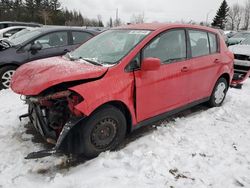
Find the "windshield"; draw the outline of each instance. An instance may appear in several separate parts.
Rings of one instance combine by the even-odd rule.
[[[33,31],[27,31],[27,32],[26,34],[22,34],[22,35],[11,40],[12,45],[16,46],[17,45],[21,44],[27,40],[34,37],[39,35],[41,32],[42,31],[35,30]]]
[[[30,29],[24,29],[16,33],[8,38],[9,40],[13,40],[13,39],[25,34],[26,33],[30,31]]]
[[[241,44],[246,45],[250,45],[250,38],[245,39],[244,42],[243,40]]]
[[[235,34],[232,38],[246,38],[250,37],[250,33],[239,33]]]
[[[109,30],[91,39],[78,48],[74,51],[68,54],[68,56],[71,60],[75,60],[82,59],[94,64],[104,65],[106,64],[111,65],[116,64],[127,54],[141,41],[152,31],[142,30]]]

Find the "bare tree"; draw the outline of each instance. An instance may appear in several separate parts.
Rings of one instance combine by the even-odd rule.
[[[113,24],[115,27],[123,25],[122,24],[122,22],[120,18],[118,18],[114,20],[114,24]]]
[[[40,14],[43,19],[44,25],[47,25],[49,20],[50,20],[51,14],[52,13],[48,10],[43,9],[43,10],[40,11]]]
[[[244,13],[244,24],[243,28],[244,30],[248,30],[250,22],[250,0],[247,0],[245,4]]]
[[[102,17],[99,13],[97,16],[98,24],[99,27],[103,27],[104,26],[102,21]]]
[[[136,24],[140,24],[145,22],[145,17],[144,12],[141,14],[136,14],[138,15],[133,14],[131,18],[131,23]]]
[[[232,25],[231,26],[230,29],[233,30],[238,30],[240,29],[240,25],[242,20],[242,7],[237,3],[233,5],[230,9],[228,15],[228,24]]]

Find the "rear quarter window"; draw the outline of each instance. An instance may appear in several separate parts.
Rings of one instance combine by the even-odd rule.
[[[218,43],[217,40],[218,42],[217,37],[215,34],[209,33],[208,32],[210,47],[210,51],[211,53],[215,53],[218,52]]]

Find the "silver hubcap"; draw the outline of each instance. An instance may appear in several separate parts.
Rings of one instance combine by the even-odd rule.
[[[225,96],[225,91],[226,87],[225,83],[221,82],[222,83],[219,83],[216,89],[215,94],[215,102],[216,104],[220,104],[223,100]]]
[[[16,70],[8,70],[10,71],[6,71],[2,76],[1,80],[2,84],[5,88],[9,88],[10,86],[11,79],[15,71]]]

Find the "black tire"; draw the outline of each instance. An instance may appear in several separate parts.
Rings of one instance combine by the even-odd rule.
[[[225,78],[221,77],[221,79],[220,77],[216,83],[211,96],[209,101],[208,102],[209,106],[212,107],[217,107],[221,106],[226,96],[226,94],[228,90],[229,85],[228,84],[227,80]]]
[[[10,81],[9,79],[5,79],[9,77],[11,80],[11,78],[17,67],[15,66],[6,66],[0,69],[0,89],[8,89],[10,85]]]
[[[83,152],[82,155],[88,158],[93,158],[97,156],[102,152],[109,150],[113,150],[117,148],[117,147],[123,140],[125,138],[127,126],[126,125],[126,120],[124,114],[117,108],[110,105],[106,105],[92,114],[87,120],[87,121],[82,124],[82,135],[81,133],[82,139],[81,148]]]

